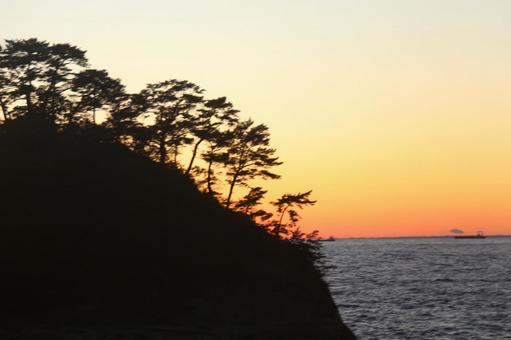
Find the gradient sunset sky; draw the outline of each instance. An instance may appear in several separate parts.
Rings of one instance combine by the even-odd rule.
[[[469,233],[482,229],[487,234],[511,234],[511,0],[215,0],[74,1],[66,0],[1,0],[0,39],[35,37],[53,42],[68,42],[87,50],[91,66],[109,70],[111,75],[122,79],[130,91],[138,91],[147,83],[174,78],[190,80],[205,88],[209,97],[227,96],[243,114],[271,127],[273,145],[285,163],[278,171],[284,179],[265,183],[273,198],[285,192],[312,190],[318,205],[304,211],[303,225],[308,229],[320,229],[323,235],[355,236],[444,235],[455,227]]]

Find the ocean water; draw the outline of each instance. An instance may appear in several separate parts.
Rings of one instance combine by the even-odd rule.
[[[323,243],[329,266],[326,278],[343,320],[361,340],[378,339],[386,340],[397,339],[485,339],[492,340],[511,339],[511,237],[489,237],[485,239],[423,238],[381,239],[349,239]]]

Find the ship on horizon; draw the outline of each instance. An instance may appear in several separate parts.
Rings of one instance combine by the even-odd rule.
[[[331,237],[324,239],[326,238],[321,238],[320,241],[323,242],[329,242],[336,241],[336,240],[333,236],[329,236]]]
[[[456,239],[485,239],[486,237],[483,233],[482,231],[478,231],[476,235],[457,235],[453,237]]]

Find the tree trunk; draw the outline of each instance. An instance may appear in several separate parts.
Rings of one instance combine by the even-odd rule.
[[[33,115],[33,109],[31,97],[31,91],[27,89],[25,91],[25,96],[27,107],[27,114],[31,115],[32,113]]]
[[[178,153],[178,145],[175,145],[174,148],[173,158],[173,162],[176,167],[177,169],[178,167],[178,159],[177,161]]]
[[[238,173],[236,173],[233,177],[232,181],[231,182],[228,197],[226,203],[226,207],[229,208],[231,201],[232,196],[234,187],[237,181],[238,175]]]
[[[230,185],[229,193],[226,204],[226,207],[229,208],[231,201],[233,190],[236,183],[239,175],[244,168],[246,164],[244,164],[244,162],[245,150],[244,149],[240,156],[240,159],[238,160],[236,170]]]
[[[52,76],[50,84],[47,91],[46,91],[42,109],[42,111],[48,114],[48,116],[51,116],[53,121],[55,119],[53,115],[53,112],[47,111],[49,102],[50,100],[50,95],[51,97],[52,103],[53,105],[55,95],[56,85],[56,77],[59,69],[58,65],[52,74]]]
[[[208,165],[207,183],[208,192],[210,195],[213,194],[212,183],[212,168],[213,160],[214,159],[210,158]]]
[[[27,108],[27,114],[32,116],[33,112],[33,108],[31,96],[32,90],[31,92],[32,86],[32,82],[29,80],[27,80],[27,84],[25,84],[23,91],[25,95],[25,97]],[[26,69],[27,75],[31,70],[32,62],[29,62],[29,63]]]
[[[275,228],[274,232],[275,236],[279,237],[280,231],[281,231],[282,221],[286,211],[289,207],[288,205],[282,212],[278,223]]]
[[[162,165],[166,164],[167,152],[166,153],[165,140],[165,136],[161,136],[159,142],[159,161]]]
[[[0,106],[2,110],[3,118],[4,121],[6,121],[10,119],[10,117],[8,113],[7,105],[6,104],[0,96]]]
[[[189,175],[193,165],[194,161],[196,157],[199,145],[204,141],[204,139],[200,139],[195,145],[193,151],[192,157],[190,161],[189,165],[186,171],[186,175]]]

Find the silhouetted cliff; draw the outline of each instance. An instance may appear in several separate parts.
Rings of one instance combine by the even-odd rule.
[[[0,328],[9,334],[36,329],[108,329],[113,330],[145,329],[163,338],[199,334],[206,339],[234,335],[241,339],[352,339],[351,333],[342,323],[327,288],[307,256],[291,245],[271,237],[244,217],[227,210],[206,195],[199,192],[191,181],[178,171],[160,166],[117,144],[101,143],[82,135],[56,133],[51,127],[25,119],[12,122],[0,128],[0,219],[0,256],[2,275],[0,295]]]

